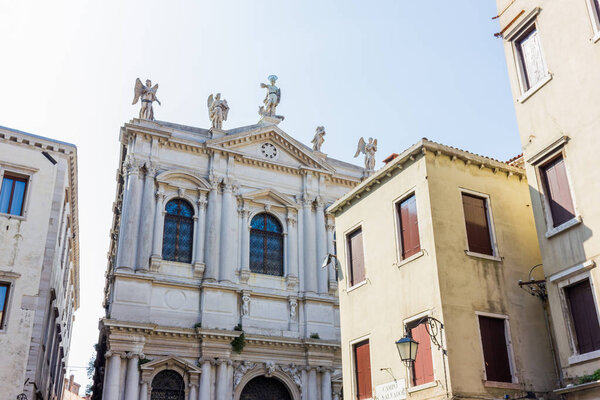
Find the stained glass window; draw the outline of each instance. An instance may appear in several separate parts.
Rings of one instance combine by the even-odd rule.
[[[184,400],[185,393],[184,386],[184,381],[180,374],[172,370],[163,370],[156,375],[152,381],[152,389],[151,400]]]
[[[25,196],[25,191],[27,184],[27,179],[10,175],[5,175],[2,181],[2,185],[0,191],[0,213],[22,216],[24,198]]]
[[[164,224],[163,243],[163,259],[173,261],[187,263],[191,263],[192,258],[193,220],[194,213],[192,207],[187,201],[178,198],[168,202],[166,206],[166,212]]]
[[[252,272],[278,276],[283,276],[283,237],[281,224],[272,214],[262,213],[255,216],[251,222],[250,245],[250,269]]]

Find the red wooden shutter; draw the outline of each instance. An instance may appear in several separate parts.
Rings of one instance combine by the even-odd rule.
[[[553,226],[555,227],[575,217],[573,202],[571,195],[563,157],[560,156],[542,167],[542,174],[545,186],[547,196],[553,221]]]
[[[370,350],[369,341],[364,341],[354,346],[355,365],[356,369],[357,395],[357,400],[368,399],[372,397],[371,377],[370,356]]]
[[[512,382],[512,376],[510,368],[506,338],[505,333],[505,321],[504,319],[479,316],[479,322],[487,380],[499,382]]]
[[[413,364],[413,370],[412,379],[413,387],[434,381],[433,365],[431,347],[431,341],[425,323],[422,323],[410,329],[411,337],[419,343],[416,358]]]
[[[418,223],[416,207],[416,198],[414,195],[398,204],[398,209],[400,220],[401,235],[402,255],[403,260],[419,252],[420,250],[420,244]]]
[[[469,250],[480,254],[493,255],[488,219],[487,206],[486,199],[464,193],[463,192],[462,196]]]
[[[349,235],[348,244],[350,251],[350,282],[352,286],[363,281],[365,278],[364,257],[362,235],[362,230],[358,229]]]
[[[593,296],[589,280],[587,279],[565,289],[565,293],[568,299],[577,340],[578,349],[580,354],[586,353],[600,349],[600,326]]]

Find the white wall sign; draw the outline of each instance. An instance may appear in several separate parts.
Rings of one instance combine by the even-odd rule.
[[[404,379],[400,379],[395,381],[376,386],[375,391],[375,400],[387,400],[406,399],[406,383]]]

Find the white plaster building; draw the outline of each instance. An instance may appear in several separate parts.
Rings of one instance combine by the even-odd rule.
[[[101,320],[94,389],[95,399],[118,400],[175,399],[197,400],[256,399],[337,400],[341,387],[341,372],[339,318],[335,270],[320,268],[326,254],[335,252],[333,217],[325,214],[325,208],[360,182],[364,169],[333,159],[296,141],[276,125],[277,119],[265,117],[258,124],[230,130],[203,129],[157,121],[134,119],[120,130],[121,153],[105,298],[106,317]]]
[[[61,397],[66,358],[68,357],[74,311],[79,307],[79,257],[77,179],[77,151],[74,145],[0,126],[0,346],[2,350],[0,368],[0,399],[16,399],[18,395],[25,394],[29,400],[55,400]]]

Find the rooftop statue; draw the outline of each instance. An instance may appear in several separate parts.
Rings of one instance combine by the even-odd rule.
[[[274,75],[270,75],[268,78],[270,84],[261,83],[259,87],[267,89],[267,93],[264,100],[263,99],[264,106],[260,106],[259,111],[259,115],[263,116],[272,117],[283,120],[283,116],[276,115],[276,108],[280,102],[281,98],[281,90],[275,84],[278,78],[278,77]]]
[[[136,104],[141,96],[141,106],[139,114],[139,118],[142,119],[154,120],[153,107],[153,102],[156,101],[160,106],[161,104],[156,95],[159,86],[157,84],[152,87],[151,80],[147,79],[146,81],[146,85],[142,84],[141,80],[137,77],[134,89],[134,99],[132,104]]]
[[[375,154],[377,150],[377,139],[369,138],[369,143],[365,142],[364,138],[361,137],[358,143],[357,149],[354,158],[355,158],[361,153],[365,154],[365,168],[369,171],[373,171],[375,166]]]
[[[213,99],[213,94],[209,95],[207,102],[209,117],[212,123],[212,128],[221,130],[223,121],[226,121],[227,119],[229,108],[228,104],[226,100],[221,100],[221,94],[217,93]]]
[[[313,143],[313,151],[320,152],[321,152],[321,147],[324,142],[324,137],[326,133],[324,127],[319,125],[316,129],[316,131],[311,143]]]

